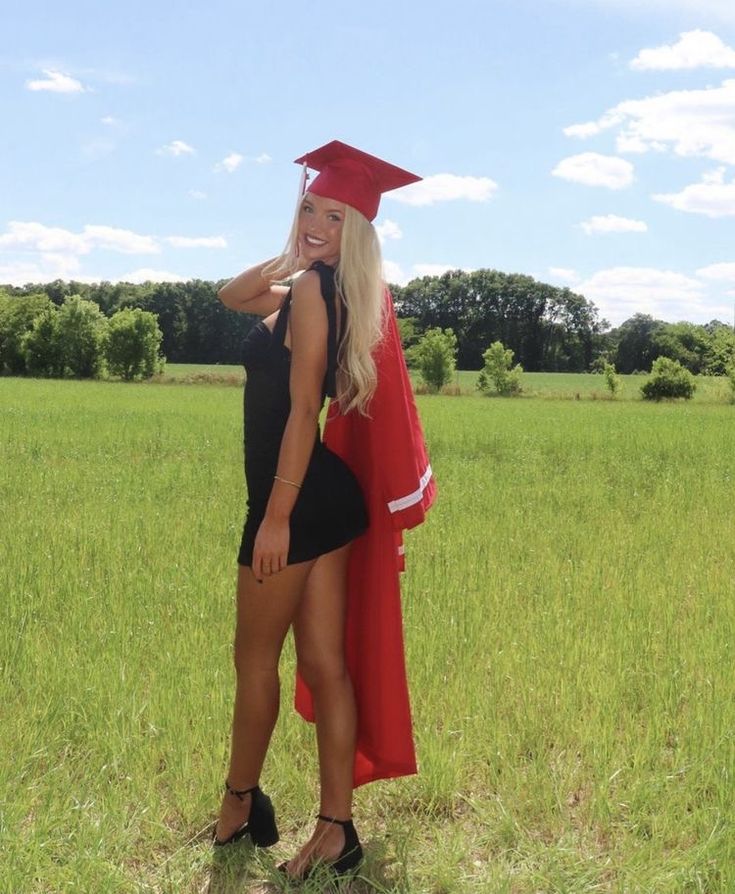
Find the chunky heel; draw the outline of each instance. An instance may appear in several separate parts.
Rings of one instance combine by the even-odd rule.
[[[250,816],[248,822],[249,834],[254,845],[265,848],[272,846],[279,841],[279,835],[275,819],[275,812],[270,798],[258,789],[253,794],[253,798]]]
[[[278,870],[290,879],[305,881],[312,877],[323,867],[327,868],[333,875],[339,878],[355,873],[363,860],[364,856],[360,841],[351,818],[347,820],[343,820],[321,814],[316,818],[327,823],[339,825],[344,829],[345,843],[339,855],[333,861],[319,860],[309,866],[298,876],[291,876],[288,871],[287,863],[280,864]]]
[[[345,844],[340,854],[330,865],[330,869],[338,876],[342,876],[354,872],[363,861],[363,851],[352,820],[342,820],[319,814],[318,819],[328,823],[341,825],[345,835]]]
[[[225,786],[228,792],[242,802],[247,794],[251,794],[251,803],[249,816],[246,822],[224,841],[213,837],[214,846],[219,847],[237,842],[246,835],[249,835],[253,844],[258,847],[269,847],[279,842],[279,835],[276,824],[274,809],[270,798],[257,786],[242,790],[235,790],[226,781]]]

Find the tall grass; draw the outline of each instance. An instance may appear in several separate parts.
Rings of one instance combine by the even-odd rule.
[[[354,891],[449,892],[732,892],[735,888],[735,683],[732,672],[734,625],[735,418],[732,407],[717,404],[653,405],[631,402],[464,399],[428,396],[419,400],[441,496],[426,525],[409,535],[404,594],[406,642],[421,771],[416,777],[368,786],[356,793],[356,818],[369,858]],[[313,731],[289,710],[293,657],[289,646],[283,662],[284,706],[263,780],[277,807],[283,840],[274,852],[253,854],[243,845],[213,856],[208,839],[226,766],[232,693],[231,646],[236,551],[243,511],[240,394],[236,388],[0,380],[0,492],[3,522],[0,555],[0,892],[228,892],[279,890],[275,866],[307,836],[316,802]]]

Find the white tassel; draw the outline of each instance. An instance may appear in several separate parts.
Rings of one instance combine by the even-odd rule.
[[[299,199],[305,194],[306,190],[306,186],[308,182],[309,178],[307,167],[307,163],[303,162],[299,191]]]

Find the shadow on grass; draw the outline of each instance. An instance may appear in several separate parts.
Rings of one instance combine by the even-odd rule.
[[[395,861],[388,857],[384,842],[372,842],[365,845],[365,861],[356,875],[337,879],[326,866],[316,871],[311,878],[303,882],[289,880],[278,870],[278,864],[271,855],[260,849],[254,848],[249,841],[242,841],[230,847],[213,849],[212,864],[206,894],[275,894],[279,892],[299,892],[303,894],[316,894],[320,892],[340,892],[344,894],[404,894],[410,890],[406,883],[396,878]]]

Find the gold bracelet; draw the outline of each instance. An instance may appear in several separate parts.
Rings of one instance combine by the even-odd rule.
[[[301,485],[277,475],[274,475],[274,479],[281,482],[292,486],[298,489],[301,489]]]

